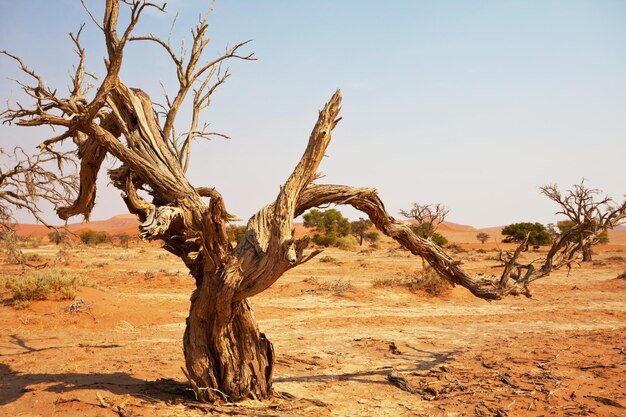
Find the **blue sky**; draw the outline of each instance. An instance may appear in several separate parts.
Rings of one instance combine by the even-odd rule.
[[[626,1],[395,1],[386,3],[363,1],[264,1],[218,0],[210,21],[211,53],[217,54],[229,44],[252,39],[245,51],[254,52],[259,61],[230,63],[233,75],[216,95],[205,117],[214,129],[228,134],[232,139],[196,143],[189,176],[195,186],[214,186],[224,194],[228,209],[245,219],[274,198],[304,149],[319,110],[337,88],[343,89],[343,116],[322,165],[323,182],[376,187],[392,215],[414,203],[442,202],[451,208],[450,221],[482,227],[525,221],[552,222],[557,208],[538,193],[538,186],[554,182],[565,189],[585,178],[590,186],[600,188],[620,201],[626,191],[626,33]],[[78,0],[30,1],[19,2],[0,0],[0,47],[20,55],[51,84],[65,89],[68,70],[75,61],[67,33],[86,23],[83,37],[91,70],[102,76],[103,38],[82,9]],[[174,72],[166,56],[152,44],[129,46],[122,76],[128,85],[145,89],[156,102],[161,100],[159,81],[172,88]],[[166,35],[175,14],[179,13],[172,37],[175,44],[189,35],[188,29],[210,2],[177,0],[168,2],[168,14],[148,13],[136,32]],[[126,211],[116,190],[107,186],[103,174],[93,219],[103,219]],[[1,126],[2,146],[33,146],[51,134],[45,131]],[[18,87],[7,78],[23,79],[12,61],[0,57],[0,98],[4,101],[20,98]],[[97,16],[101,2],[89,1]],[[186,125],[185,112],[181,114],[180,129]],[[360,214],[347,210],[354,219]]]

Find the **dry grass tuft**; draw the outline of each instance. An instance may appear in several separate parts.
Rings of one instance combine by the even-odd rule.
[[[406,282],[401,280],[397,278],[389,278],[385,279],[377,279],[373,281],[372,286],[376,288],[406,286],[407,284]]]
[[[411,284],[411,289],[414,291],[422,291],[433,296],[442,296],[448,294],[452,288],[452,284],[442,277],[431,267],[427,266],[426,268],[413,274],[413,280]]]
[[[55,296],[59,299],[66,300],[73,300],[76,296],[78,288],[87,284],[87,280],[79,275],[73,274],[64,270],[51,269],[40,271],[32,271],[23,276],[14,276],[5,279],[4,287],[13,293],[11,302],[14,307],[18,309],[22,309],[28,307],[32,301],[41,300],[45,300]]]
[[[337,259],[331,256],[326,255],[319,258],[319,262],[322,263],[330,263],[336,265],[340,265],[343,263]]]

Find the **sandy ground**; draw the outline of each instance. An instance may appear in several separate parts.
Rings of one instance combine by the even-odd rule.
[[[596,254],[596,262],[575,267],[569,276],[562,271],[536,283],[534,299],[511,298],[491,303],[473,298],[466,290],[457,287],[444,297],[433,297],[400,284],[409,282],[413,273],[421,267],[421,261],[390,245],[370,253],[329,251],[287,274],[267,291],[252,300],[260,327],[273,342],[276,354],[274,389],[284,395],[270,402],[204,408],[194,403],[182,371],[182,336],[193,283],[178,260],[157,247],[145,246],[126,248],[73,249],[68,268],[88,276],[92,285],[81,289],[78,297],[89,304],[86,313],[67,312],[70,301],[40,301],[21,311],[9,306],[10,293],[4,292],[0,310],[0,416],[198,416],[203,415],[322,416],[626,416],[626,280],[615,277],[626,270],[626,247],[608,247]],[[455,255],[474,273],[497,274],[495,252],[472,249]],[[54,258],[57,248],[49,246],[31,250],[48,259]],[[403,377],[410,392],[403,390],[389,381],[389,375]],[[10,266],[2,266],[2,274],[19,273]],[[334,258],[333,262],[320,262],[322,255]],[[527,253],[528,260],[540,254]]]

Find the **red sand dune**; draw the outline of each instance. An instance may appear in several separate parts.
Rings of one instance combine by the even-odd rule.
[[[76,233],[85,230],[103,231],[112,234],[127,233],[131,235],[137,235],[139,222],[135,216],[130,214],[124,214],[118,215],[106,220],[68,224],[67,227],[71,232]],[[39,224],[18,224],[16,229],[19,236],[46,236],[49,232],[48,228]],[[63,227],[61,224],[57,227]]]

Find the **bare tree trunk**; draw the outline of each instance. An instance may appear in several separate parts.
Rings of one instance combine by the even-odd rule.
[[[591,245],[589,244],[586,244],[582,245],[582,262],[591,262],[592,260],[592,254]]]
[[[223,401],[233,402],[248,399],[264,400],[272,396],[271,381],[274,361],[273,346],[263,333],[259,332],[252,309],[247,299],[232,303],[228,288],[221,284],[225,273],[222,271],[204,280],[192,297],[190,310],[183,342],[187,376],[199,400],[208,402]]]

